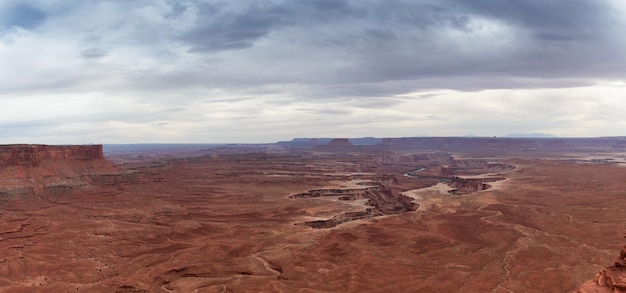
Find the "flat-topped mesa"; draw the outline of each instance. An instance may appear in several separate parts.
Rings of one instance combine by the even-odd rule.
[[[43,160],[103,160],[104,158],[102,145],[58,145],[54,146],[50,145],[33,145],[20,144],[16,145],[0,145],[0,166],[39,166]]]
[[[322,145],[316,145],[311,149],[315,151],[330,152],[336,152],[357,151],[361,150],[361,146],[356,146],[350,142],[350,140],[346,138],[335,138],[331,140],[326,144]]]
[[[331,140],[326,146],[331,147],[350,147],[355,146],[346,138],[335,138]]]
[[[0,145],[0,194],[7,196],[33,194],[37,195],[44,194],[68,194],[83,187],[87,188],[91,184],[116,184],[132,181],[132,174],[121,174],[118,169],[104,158],[102,145],[66,145],[62,146],[34,145],[18,144],[20,145]]]

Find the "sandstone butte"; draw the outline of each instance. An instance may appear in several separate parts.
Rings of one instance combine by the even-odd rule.
[[[65,145],[61,146],[16,144],[0,146],[0,194],[23,194],[28,193],[41,194],[46,188],[50,189],[62,186],[68,187],[75,186],[99,180],[105,174],[114,173],[115,169],[111,163],[104,159],[102,145]]]

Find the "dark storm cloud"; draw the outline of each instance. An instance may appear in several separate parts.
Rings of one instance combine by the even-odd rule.
[[[32,5],[28,3],[24,2],[18,2],[17,4],[8,7],[4,12],[2,16],[3,20],[0,21],[3,25],[8,27],[15,26],[20,27],[24,29],[32,29],[36,28],[44,22],[47,16],[47,13]]]
[[[480,78],[528,77],[552,79],[623,76],[625,66],[624,46],[619,33],[625,33],[622,19],[607,2],[586,0],[558,1],[521,0],[515,1],[480,0],[473,1],[451,0],[395,0],[213,1],[180,1],[162,0],[160,10],[147,10],[151,1],[114,1],[82,4],[80,12],[116,5],[118,10],[110,10],[109,21],[104,28],[86,18],[81,20],[90,30],[80,30],[81,22],[72,23],[85,40],[96,40],[98,44],[87,44],[78,55],[86,59],[97,59],[113,54],[99,48],[131,45],[146,52],[145,56],[172,64],[182,54],[166,51],[171,44],[182,45],[187,53],[198,59],[197,67],[165,72],[155,70],[133,75],[129,82],[136,86],[167,88],[184,86],[225,87],[256,87],[266,84],[311,84],[332,87],[349,87],[357,83],[364,88],[347,89],[359,96],[375,95],[371,85],[389,81],[418,80],[412,84],[418,88],[447,87],[464,90],[469,87],[459,87],[457,79]],[[47,17],[69,16],[72,12],[53,10],[47,12],[28,4],[19,4],[7,8],[11,15],[21,15],[25,26],[40,25]],[[114,16],[115,11],[128,12],[124,17]],[[489,87],[479,82],[470,89]],[[380,93],[395,92],[375,86]],[[238,55],[220,56],[228,51]],[[169,55],[172,60],[161,60]]]
[[[242,49],[251,47],[260,39],[275,31],[290,27],[301,28],[326,22],[335,22],[343,18],[364,17],[366,10],[351,6],[348,1],[332,0],[307,0],[305,1],[287,1],[281,2],[251,1],[249,5],[232,5],[204,3],[198,6],[198,20],[194,28],[182,36],[182,40],[191,45],[191,52],[207,52],[236,49]]]
[[[373,22],[374,27],[355,27],[349,28],[362,37],[368,37],[389,41],[395,38],[395,32],[383,26],[405,26],[409,25],[422,28],[444,24],[448,24],[461,27],[467,22],[467,17],[463,15],[454,15],[437,6],[429,4],[416,4],[393,1],[386,2],[376,1],[368,3],[329,0],[317,1],[303,1],[265,2],[253,1],[251,5],[236,8],[222,4],[205,4],[199,5],[197,26],[183,36],[182,40],[190,44],[192,51],[197,52],[248,48],[253,46],[255,42],[274,31],[278,31],[287,27],[302,29],[305,37],[309,37],[305,31],[320,25],[339,24],[354,20]],[[342,38],[342,32],[337,35],[316,41],[338,42],[341,46],[350,44],[336,41]]]
[[[199,19],[196,27],[182,36],[182,40],[191,45],[190,51],[195,52],[206,52],[247,48],[252,46],[258,39],[268,34],[276,22],[280,20],[280,15],[274,15],[264,7],[260,6],[245,7],[242,11],[225,10],[221,5],[204,4],[199,6]]]
[[[363,83],[424,78],[487,75],[547,78],[578,77],[582,78],[599,74],[609,77],[621,76],[624,70],[615,64],[623,64],[626,60],[619,52],[623,47],[618,36],[623,30],[623,22],[606,2],[578,0],[565,2],[529,0],[509,1],[484,0],[472,1],[451,0],[431,1],[373,0],[347,1],[257,1],[199,5],[195,25],[178,38],[193,52],[202,55],[234,50],[250,50],[255,59],[247,59],[250,69],[230,80],[257,80],[261,82],[291,82],[343,84],[359,82]],[[295,73],[289,76],[267,70],[270,58],[277,65]],[[270,51],[284,51],[291,47],[299,49],[298,54],[284,55]],[[326,62],[306,63],[319,56],[327,56]],[[255,51],[262,40],[267,49]],[[597,68],[612,63],[611,68]]]
[[[507,1],[488,0],[462,1],[456,0],[456,5],[460,5],[468,12],[493,17],[528,29],[536,33],[539,39],[573,40],[575,39],[586,40],[590,37],[596,36],[603,33],[604,29],[615,24],[613,17],[613,9],[607,1],[580,0],[564,1],[543,1],[539,0]]]
[[[309,22],[311,18],[316,18],[320,21],[338,17],[345,17],[352,14],[345,1],[333,1],[323,0],[321,1],[305,1],[277,3],[262,1],[251,1],[249,5],[240,6],[236,4],[228,5],[221,3],[201,3],[198,7],[198,20],[195,28],[184,34],[181,39],[191,45],[191,52],[206,52],[248,48],[261,38],[282,26],[296,25],[300,22]]]

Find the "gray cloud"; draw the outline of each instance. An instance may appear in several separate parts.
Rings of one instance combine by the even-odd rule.
[[[591,35],[602,33],[598,28],[605,28],[610,25],[614,24],[613,13],[614,9],[608,1],[577,0],[565,2],[548,2],[537,0],[530,0],[507,2],[488,0],[467,1],[453,0],[455,4],[461,6],[468,12],[492,17],[539,32],[561,33],[568,38],[574,38],[578,36]]]
[[[199,6],[199,17],[195,27],[181,37],[182,40],[190,45],[190,52],[206,52],[239,49],[249,48],[253,45],[255,41],[268,34],[276,21],[280,19],[278,15],[274,15],[263,7],[257,5],[244,8],[244,11],[234,11],[225,9],[219,5],[204,4]]]
[[[608,4],[581,0],[570,3],[551,3],[536,1],[517,1],[513,3],[493,1],[295,1],[254,3],[247,6],[235,5],[200,5],[195,26],[180,37],[193,53],[214,53],[225,51],[247,49],[238,57],[247,62],[246,69],[231,76],[227,70],[220,71],[224,78],[247,83],[246,79],[265,83],[286,82],[323,83],[363,83],[438,77],[442,78],[471,75],[483,75],[552,78],[598,76],[617,77],[625,72],[614,64],[623,64],[626,60],[619,50],[625,48],[618,38],[620,18],[613,17],[612,9]],[[273,71],[271,67],[279,67],[292,73],[286,76],[279,71]],[[209,75],[206,80],[220,80]],[[262,42],[263,48],[254,47]],[[610,69],[598,67],[612,65]]]
[[[136,86],[156,84],[160,87],[183,85],[188,86],[228,87],[257,86],[270,83],[333,84],[366,84],[397,80],[448,79],[453,87],[455,77],[478,76],[508,76],[518,78],[548,78],[552,79],[598,77],[616,78],[624,73],[625,56],[621,53],[625,47],[619,36],[622,22],[608,3],[578,0],[573,3],[551,3],[529,0],[512,2],[447,0],[441,1],[375,1],[347,1],[257,1],[235,2],[191,1],[166,1],[157,9],[147,10],[149,2],[113,2],[118,8],[114,11],[128,13],[128,17],[112,18],[91,30],[100,36],[96,43],[112,48],[129,45],[144,52],[143,58],[151,58],[155,61],[179,62],[184,59],[195,62],[196,66],[165,72],[159,68],[146,75],[134,74],[129,81]],[[88,47],[79,54],[87,58],[102,57],[111,53]],[[173,51],[178,44],[187,51]],[[77,30],[79,34],[92,34],[86,30]],[[94,45],[88,38],[85,45]],[[486,83],[476,87],[491,87]],[[102,4],[92,8],[109,7]],[[236,55],[226,53],[237,50]]]
[[[48,16],[46,12],[33,5],[32,5],[27,2],[18,2],[11,5],[11,4],[3,11],[2,16],[2,20],[0,20],[0,24],[10,27],[15,26],[28,30],[36,28],[42,24]]]
[[[317,115],[347,115],[351,113],[352,112],[344,109],[320,108],[298,108],[297,111],[301,111],[306,112]]]
[[[270,126],[289,125],[290,121],[304,116],[298,131],[314,126],[345,125],[328,131],[357,131],[356,125],[362,123],[388,130],[384,123],[397,119],[406,125],[420,121],[446,121],[445,130],[469,117],[454,99],[471,101],[478,111],[498,113],[507,105],[504,98],[492,94],[479,97],[474,95],[501,91],[521,99],[537,101],[517,94],[540,96],[539,91],[557,90],[582,101],[598,97],[581,98],[567,88],[591,88],[604,82],[623,80],[626,73],[626,42],[622,37],[626,32],[626,6],[618,0],[597,1],[591,0],[553,1],[528,0],[508,1],[486,0],[322,0],[224,1],[202,0],[72,1],[13,0],[0,3],[0,81],[0,101],[36,100],[38,105],[59,110],[50,120],[63,124],[98,125],[99,130],[115,125],[138,127],[153,135],[152,125],[162,129],[186,128],[180,133],[200,133],[213,125],[218,129],[247,129],[264,138],[271,136]],[[580,116],[568,111],[558,123],[548,121],[551,114],[542,116],[522,132],[550,132],[536,127],[549,123],[560,130],[571,118],[611,120],[599,112]],[[95,102],[97,97],[108,100],[122,110],[102,105],[95,111],[80,102]],[[72,111],[49,106],[63,98]],[[18,122],[39,121],[26,110],[21,116],[33,118]],[[328,114],[329,121],[314,121],[319,114]],[[253,128],[241,127],[248,120],[258,121]],[[430,104],[438,106],[428,112],[416,113]],[[500,124],[521,128],[519,120]],[[93,112],[85,117],[76,112],[86,109]],[[568,103],[566,99],[554,104],[555,109]],[[18,127],[3,118],[0,124]],[[604,105],[619,104],[615,99]],[[233,137],[244,134],[233,131]]]
[[[87,59],[97,59],[105,57],[108,55],[106,51],[98,48],[88,48],[90,49],[86,49],[81,52],[81,56]]]

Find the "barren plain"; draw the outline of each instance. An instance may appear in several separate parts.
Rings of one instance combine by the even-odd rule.
[[[271,146],[209,148],[165,157],[158,154],[112,154],[105,157],[109,162],[46,157],[36,164],[4,161],[0,181],[0,291],[5,292],[572,292],[614,260],[622,241],[626,219],[626,168],[618,163],[625,152],[602,145],[567,148],[560,143],[545,149],[517,149],[475,145],[463,152],[462,146],[424,147],[411,140],[403,143],[384,141],[382,146],[352,146],[342,141],[320,146],[306,147]]]

